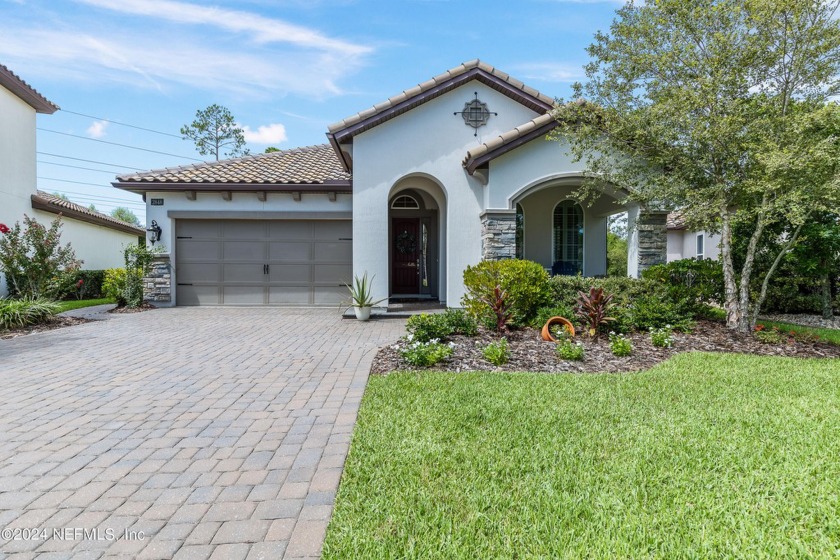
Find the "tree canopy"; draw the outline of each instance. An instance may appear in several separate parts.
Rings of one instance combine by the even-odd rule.
[[[110,214],[112,217],[139,227],[141,226],[140,222],[137,216],[130,209],[123,207],[117,207],[112,210]]]
[[[234,117],[227,108],[217,104],[213,104],[203,110],[197,110],[195,120],[190,124],[182,126],[180,132],[184,137],[193,141],[198,152],[202,155],[212,155],[218,161],[222,155],[229,157],[239,157],[249,153],[245,146],[244,130],[237,125]]]
[[[560,124],[554,136],[569,141],[573,155],[586,162],[596,179],[625,186],[641,204],[670,204],[680,208],[690,227],[720,232],[726,292],[727,324],[747,331],[756,318],[763,295],[749,292],[754,255],[768,226],[780,221],[793,225],[794,233],[814,212],[826,211],[840,203],[840,184],[838,180],[840,107],[828,100],[840,90],[837,76],[840,65],[840,27],[835,17],[840,0],[656,0],[640,6],[631,2],[619,10],[609,32],[599,32],[588,49],[587,84],[574,86],[577,101],[559,104],[554,113]],[[737,223],[752,224],[744,266],[736,271],[732,261],[733,227]],[[582,188],[581,196],[592,195],[597,182],[593,179]],[[781,248],[780,256],[796,243],[795,232]],[[768,281],[776,267],[770,267],[764,281]]]

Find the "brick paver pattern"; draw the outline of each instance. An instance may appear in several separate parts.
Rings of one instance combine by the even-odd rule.
[[[117,558],[160,559],[259,559],[319,557],[372,359],[378,347],[394,342],[405,330],[400,320],[361,322],[340,319],[337,309],[224,308],[177,308],[133,314],[8,340],[0,340],[0,530],[0,559]],[[9,529],[45,530],[33,538],[9,539]]]

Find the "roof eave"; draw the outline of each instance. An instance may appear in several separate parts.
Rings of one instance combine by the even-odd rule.
[[[552,104],[545,101],[539,97],[531,94],[490,73],[479,66],[451,78],[352,124],[345,126],[331,126],[330,133],[339,144],[352,137],[391,119],[441,95],[473,80],[477,80],[517,101],[537,113],[544,113],[552,109]]]
[[[527,143],[539,137],[546,135],[559,125],[558,121],[553,120],[531,131],[492,150],[490,150],[476,157],[471,156],[465,159],[464,166],[470,175],[473,175],[478,168],[494,159]]]
[[[51,102],[36,91],[8,69],[0,64],[0,84],[29,105],[38,113],[45,114],[53,114],[60,108]]]
[[[117,181],[111,183],[113,187],[131,192],[141,194],[148,192],[183,192],[187,191],[204,192],[222,192],[226,191],[239,192],[291,192],[324,193],[334,192],[339,193],[352,193],[352,180],[329,180],[322,183],[225,183],[219,182],[213,183],[128,181],[124,182]]]
[[[145,230],[127,224],[123,225],[109,220],[88,214],[79,211],[71,208],[66,208],[51,202],[35,194],[30,196],[31,202],[31,208],[61,215],[68,218],[119,231],[125,233],[136,235],[139,237],[145,235]]]
[[[352,161],[350,161],[346,154],[341,148],[341,147],[336,139],[334,134],[327,132],[328,141],[337,155],[340,162],[344,171],[348,173],[352,173]]]

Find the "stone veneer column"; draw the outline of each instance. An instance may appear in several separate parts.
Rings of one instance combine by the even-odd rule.
[[[666,212],[647,212],[643,210],[640,214],[637,222],[638,238],[638,273],[656,264],[663,264],[667,262],[667,241]]]
[[[144,300],[154,305],[171,303],[172,298],[171,271],[170,255],[160,255],[154,258],[150,265],[148,274],[144,278]]]
[[[498,260],[515,258],[516,242],[516,215],[514,211],[506,211],[489,211],[482,214],[482,259],[487,260]]]

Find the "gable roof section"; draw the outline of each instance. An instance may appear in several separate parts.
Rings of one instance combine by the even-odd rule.
[[[463,165],[472,176],[477,168],[493,159],[541,136],[545,136],[559,124],[549,112],[492,139],[467,152],[467,156],[463,161]]]
[[[352,140],[352,137],[381,124],[420,105],[473,80],[479,81],[513,99],[538,113],[545,113],[553,107],[554,99],[541,93],[488,64],[477,60],[466,62],[368,109],[329,126],[328,138],[342,161],[345,170],[349,171],[353,165],[340,149],[339,144]]]
[[[351,189],[351,176],[344,171],[335,153],[328,144],[317,145],[237,158],[121,175],[111,184],[122,189],[137,192],[152,190],[185,190],[246,191],[250,190],[347,191]]]
[[[0,64],[0,84],[36,110],[36,112],[46,114],[52,114],[60,108],[48,100],[4,65]]]
[[[31,208],[57,214],[61,214],[65,217],[126,233],[145,237],[145,230],[123,221],[66,200],[42,191],[37,191],[37,194],[31,195]]]

